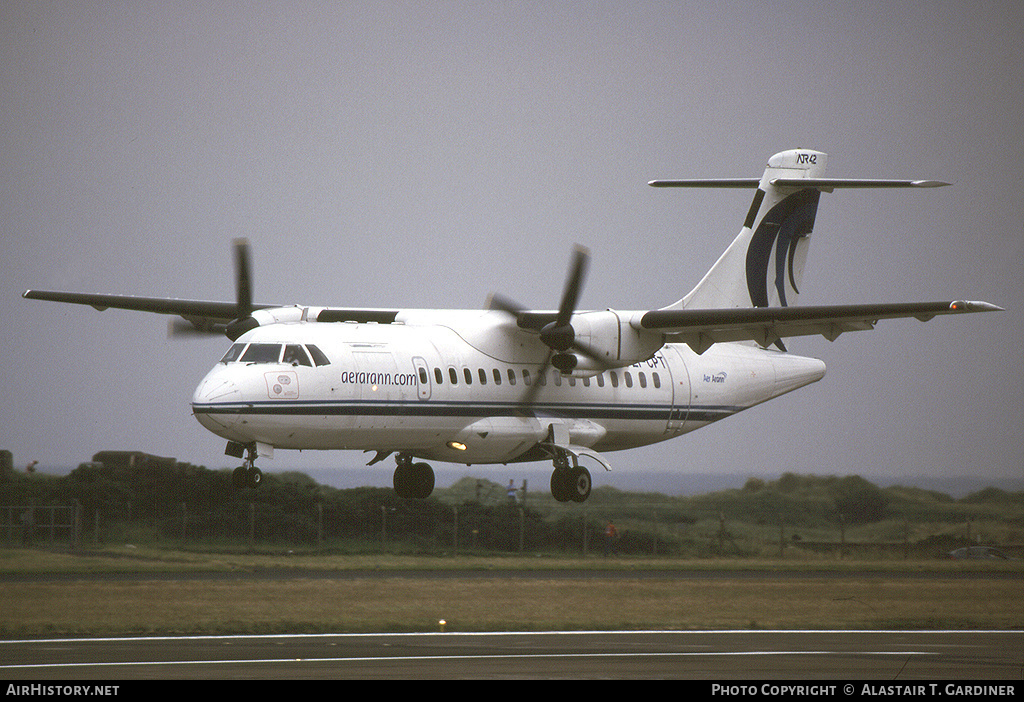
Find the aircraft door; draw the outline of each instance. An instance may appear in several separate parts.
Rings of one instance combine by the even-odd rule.
[[[418,396],[419,400],[429,400],[432,392],[430,372],[425,359],[415,356],[412,360],[416,375],[417,382]]]
[[[689,375],[682,355],[676,347],[667,344],[662,350],[663,356],[667,364],[671,380],[672,394],[672,405],[666,427],[666,433],[671,434],[683,433],[691,402],[691,388]]]

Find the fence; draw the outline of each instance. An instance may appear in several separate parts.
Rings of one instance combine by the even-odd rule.
[[[286,510],[277,505],[253,502],[235,505],[233,511],[202,512],[183,502],[165,509],[163,515],[139,522],[122,517],[103,519],[99,510],[85,515],[79,506],[0,506],[3,522],[0,526],[7,546],[67,544],[71,549],[127,540],[156,541],[186,547],[220,546],[256,548],[284,546],[309,550],[412,551],[424,553],[470,553],[474,552],[549,553],[586,556],[606,554],[645,556],[811,558],[874,558],[897,559],[942,557],[955,548],[976,542],[981,533],[973,524],[954,525],[943,538],[927,534],[904,519],[896,519],[883,528],[875,526],[867,539],[863,533],[850,537],[846,525],[803,527],[733,522],[718,514],[682,520],[658,503],[559,505],[540,503],[527,507],[515,501],[494,500],[489,504],[470,502],[459,504],[395,499],[346,509],[319,502]],[[609,523],[615,523],[616,538],[605,535]],[[1018,555],[1019,547],[1009,546],[1010,553]]]
[[[77,547],[80,533],[79,522],[79,507],[75,505],[67,506],[50,505],[44,506],[23,505],[0,507],[2,518],[0,529],[4,536],[4,543],[8,545],[20,544],[24,546],[36,545],[41,538],[51,545],[61,541],[67,543],[73,548]]]

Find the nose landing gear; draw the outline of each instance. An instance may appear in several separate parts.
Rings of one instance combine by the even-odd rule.
[[[241,457],[244,450],[245,463],[232,471],[232,483],[235,488],[258,488],[263,479],[262,472],[255,465],[255,461],[258,455],[256,444],[242,445],[229,443],[228,448],[225,453],[237,457]]]
[[[427,463],[413,463],[410,455],[400,453],[396,455],[397,466],[394,474],[393,483],[395,491],[401,498],[425,499],[432,493],[435,483],[435,477],[432,469]]]

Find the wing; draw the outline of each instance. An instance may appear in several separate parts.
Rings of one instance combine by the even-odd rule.
[[[220,331],[231,322],[239,318],[241,312],[237,302],[227,302],[192,300],[172,298],[157,298],[86,293],[28,290],[23,294],[23,298],[74,304],[88,305],[100,311],[110,308],[179,316],[190,322],[197,330],[212,331]],[[273,308],[275,305],[248,305],[248,311]]]
[[[159,298],[83,293],[28,290],[23,294],[23,298],[87,305],[101,311],[111,308],[181,316],[200,332],[223,331],[230,323],[246,319],[256,310],[268,309],[276,306],[252,304],[251,254],[248,241],[239,237],[233,241],[235,273],[236,300],[232,302],[220,302],[166,298]]]
[[[688,344],[699,355],[715,343],[733,341],[754,341],[766,347],[786,337],[820,334],[830,340],[835,340],[841,333],[873,329],[878,320],[913,317],[925,322],[938,315],[957,314],[987,311],[997,311],[1003,309],[987,302],[965,301],[942,302],[871,304],[859,305],[677,310],[656,310],[645,313],[641,319],[641,328],[663,332],[669,340]]]
[[[27,299],[33,299],[91,306],[100,311],[111,308],[181,316],[185,318],[199,318],[217,322],[226,323],[236,318],[238,311],[238,303],[179,299],[175,298],[159,298],[85,293],[27,290],[22,296]],[[252,305],[251,309],[269,309],[273,305]]]

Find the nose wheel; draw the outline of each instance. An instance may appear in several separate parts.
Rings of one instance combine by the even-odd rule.
[[[396,494],[403,498],[424,499],[430,496],[434,488],[435,478],[432,468],[427,463],[412,463],[412,457],[404,454],[397,454],[396,459],[397,466],[394,474],[393,483]]]
[[[254,489],[259,487],[263,479],[262,471],[254,465],[257,457],[256,447],[253,445],[245,447],[245,460],[244,464],[234,469],[232,473],[232,483],[234,487],[239,489],[248,488]]]

